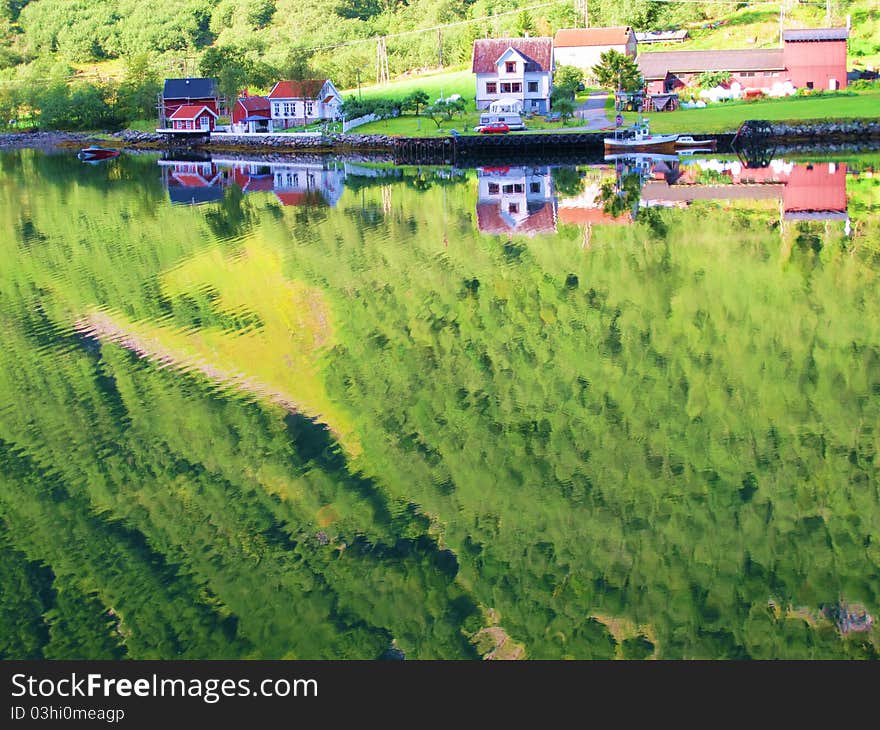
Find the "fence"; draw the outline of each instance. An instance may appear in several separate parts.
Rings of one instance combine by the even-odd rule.
[[[342,130],[343,134],[357,127],[381,119],[377,114],[368,114],[351,120],[344,120]]]

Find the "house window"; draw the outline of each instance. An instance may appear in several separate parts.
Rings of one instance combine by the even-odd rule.
[[[497,86],[496,82],[486,82],[486,94],[493,94],[497,93]]]
[[[530,185],[530,192],[533,193],[540,193],[541,191],[541,186],[539,182],[531,182]]]
[[[530,81],[527,86],[529,94],[530,93],[537,93],[538,91],[538,82],[534,81]]]
[[[498,194],[499,190],[499,185],[496,183],[489,183],[488,186],[488,193],[491,194]]]
[[[511,92],[511,84],[509,83],[502,83],[500,84],[501,92],[502,94]]]
[[[273,116],[278,117],[282,116],[281,115],[281,105],[280,103],[276,103],[274,104],[273,105]]]
[[[308,116],[312,116],[314,113],[314,103],[310,101],[305,103],[305,115]]]
[[[511,214],[518,214],[519,210],[519,205],[516,203],[510,203],[508,206],[508,212]]]
[[[812,81],[808,81],[807,83],[806,81],[806,88],[811,89],[815,88],[814,87],[814,83]]]
[[[503,186],[503,191],[505,194],[518,193],[524,193],[524,184],[509,184]]]
[[[751,71],[745,71],[747,72],[742,72],[740,75],[743,77],[753,77],[755,76],[755,72]]]
[[[522,84],[518,82],[511,85],[512,86],[511,91],[514,93],[521,93],[522,91]]]
[[[769,74],[772,77],[777,77],[779,76],[779,72],[778,71],[774,71]]]
[[[505,69],[507,73],[515,73],[516,71],[516,63],[514,62],[509,61],[505,63]]]

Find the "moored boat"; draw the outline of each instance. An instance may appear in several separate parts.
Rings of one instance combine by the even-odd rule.
[[[695,139],[689,135],[679,135],[676,140],[676,147],[693,148],[698,148],[702,150],[714,150],[716,146],[716,139]]]
[[[77,155],[80,160],[85,161],[93,161],[107,159],[115,157],[119,155],[120,151],[115,149],[96,146],[92,146],[82,149]]]
[[[630,127],[616,129],[614,136],[604,138],[605,153],[632,152],[652,152],[674,154],[678,135],[674,134],[662,135],[652,134],[650,130],[649,121],[641,118]]]

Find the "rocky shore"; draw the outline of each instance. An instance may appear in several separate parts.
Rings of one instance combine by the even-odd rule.
[[[49,149],[61,146],[85,146],[95,143],[100,139],[89,133],[50,131],[48,132],[21,132],[0,134],[0,150],[32,148],[39,149]]]
[[[808,143],[819,145],[824,143],[828,144],[880,142],[880,120],[872,120],[868,119],[837,122],[769,123],[770,134],[774,141],[791,144]]]

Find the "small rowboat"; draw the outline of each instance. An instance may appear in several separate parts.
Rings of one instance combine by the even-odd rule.
[[[714,150],[716,146],[716,140],[714,139],[697,140],[688,135],[677,136],[676,143],[676,147],[693,148],[698,148],[702,150]]]
[[[77,156],[81,161],[94,161],[112,158],[119,156],[120,151],[115,149],[93,146],[82,149]]]

